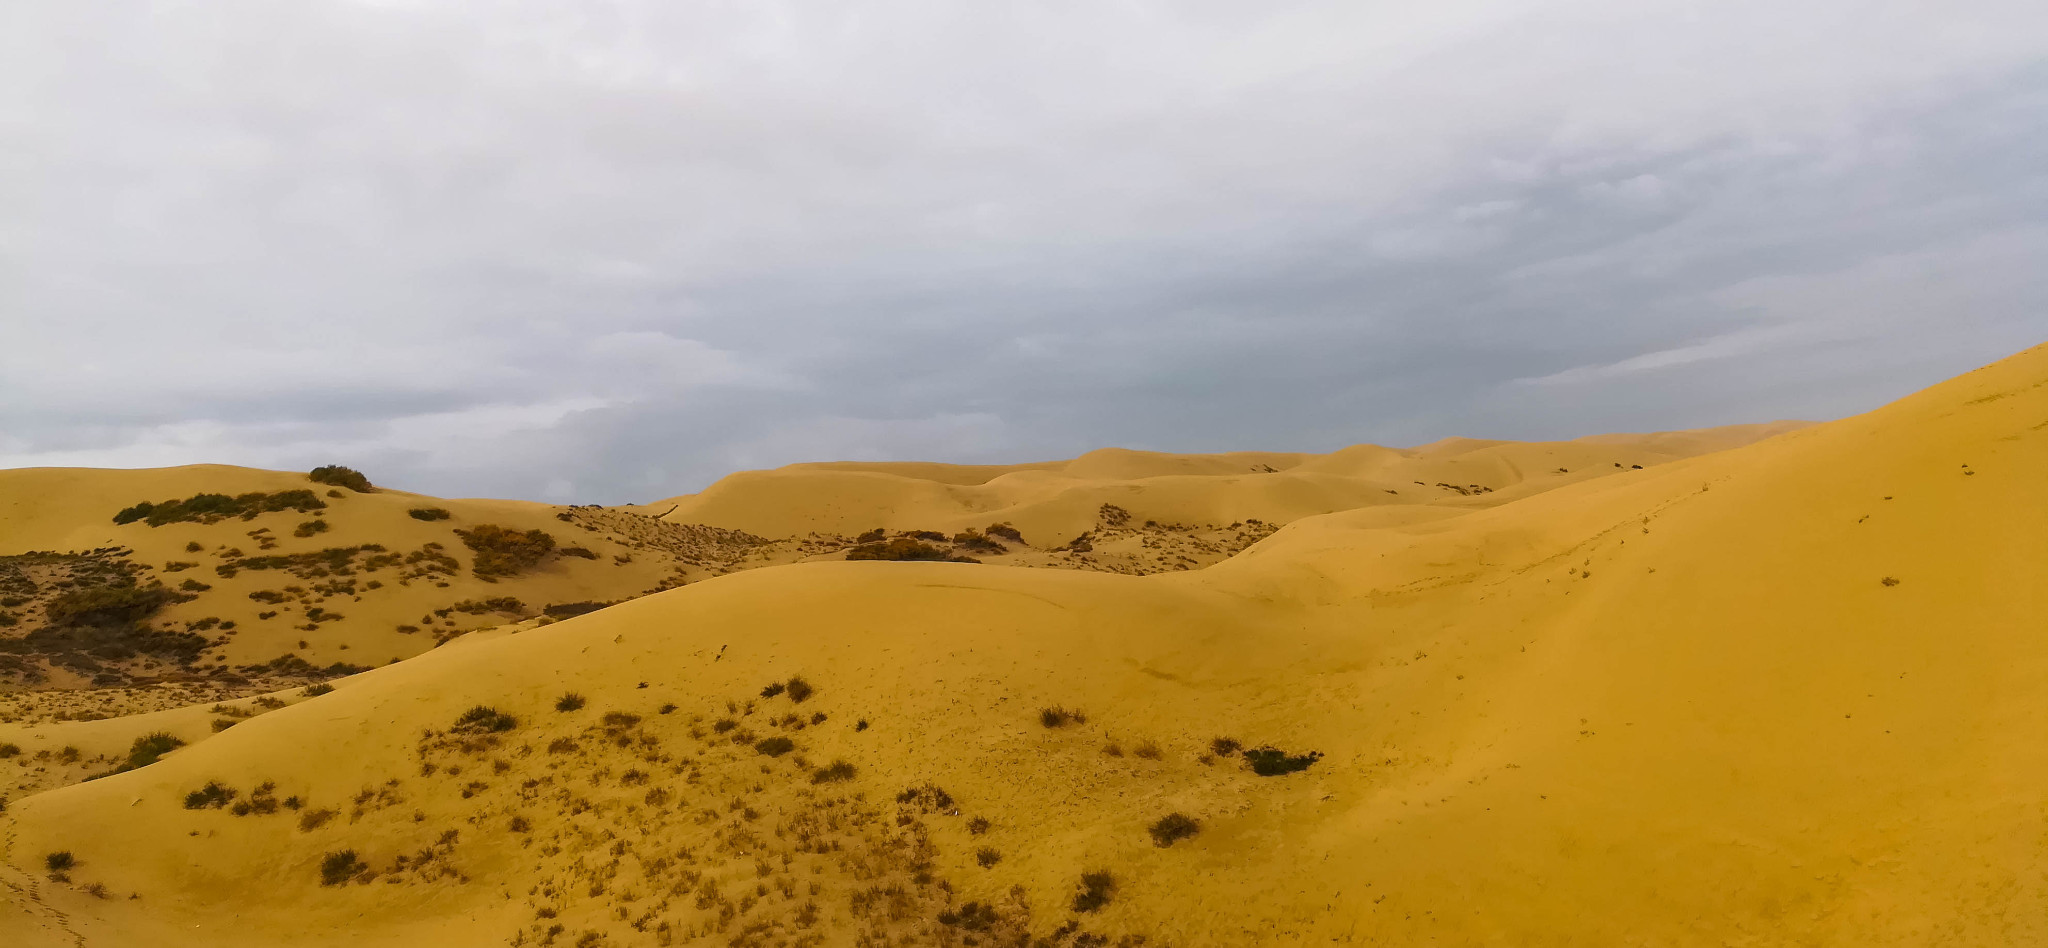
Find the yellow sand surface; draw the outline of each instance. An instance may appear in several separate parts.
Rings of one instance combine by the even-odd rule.
[[[736,572],[530,631],[467,638],[246,721],[145,768],[16,800],[6,815],[0,942],[106,945],[1138,945],[2018,945],[2048,942],[2048,496],[2048,348],[2043,346],[1863,415],[1669,461],[1596,439],[1537,447],[1455,441],[1406,452],[1359,448],[1242,476],[1134,454],[1097,459],[1137,517],[1174,518],[1178,477],[1291,485],[1203,503],[1225,512],[1302,507],[1279,532],[1215,567],[1146,577],[952,563],[809,563]],[[1084,483],[998,504],[1011,483],[1070,476],[1047,468],[1007,471],[976,484],[844,466],[738,476],[698,496],[707,523],[722,492],[766,517],[783,491],[863,525],[894,509],[1061,532],[1062,503],[1102,504]],[[1317,477],[1397,483],[1418,480],[1494,487],[1461,509],[1366,506],[1314,512]],[[300,808],[241,814],[183,802],[208,783]],[[1224,739],[1318,759],[1298,773],[1260,777]],[[1147,829],[1172,812],[1194,819],[1200,831],[1160,846]],[[457,724],[477,704],[509,717],[499,730]],[[77,860],[58,882],[44,872],[43,855],[62,850]],[[816,690],[800,703],[770,687],[796,674]],[[1085,872],[1114,884],[1077,903]]]

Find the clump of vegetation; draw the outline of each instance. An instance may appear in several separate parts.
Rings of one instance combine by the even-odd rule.
[[[885,541],[861,544],[849,550],[846,555],[846,560],[927,561],[960,561],[966,558],[956,558],[949,549],[938,547],[910,537],[900,537]]]
[[[781,694],[785,689],[785,685],[781,682],[773,682],[763,688],[760,693],[762,698],[772,698]]]
[[[183,800],[183,807],[188,810],[211,809],[219,809],[225,807],[238,795],[238,791],[214,781],[209,781],[204,787],[188,793]]]
[[[997,864],[1002,858],[1000,852],[992,847],[981,847],[976,852],[976,858],[977,864],[984,868],[990,868]]]
[[[1223,737],[1217,737],[1211,741],[1211,750],[1217,757],[1227,757],[1235,755],[1241,748],[1241,744],[1234,739]]]
[[[298,822],[298,828],[302,831],[311,831],[324,825],[338,815],[338,811],[331,809],[304,810],[300,815]]]
[[[300,523],[294,531],[294,537],[305,538],[326,532],[329,528],[329,524],[322,518]]]
[[[1200,831],[1200,821],[1179,812],[1175,812],[1162,817],[1147,829],[1156,846],[1163,848],[1172,846],[1177,841],[1192,837]]]
[[[956,810],[956,801],[942,788],[929,782],[909,787],[897,795],[896,799],[899,804],[913,807],[925,813],[946,813]]]
[[[518,725],[515,718],[492,707],[479,704],[471,707],[458,718],[453,729],[457,730],[484,733],[505,732],[513,729]]]
[[[313,469],[308,476],[313,482],[346,488],[359,493],[369,493],[375,490],[368,478],[360,472],[350,468],[338,465],[324,465]]]
[[[184,745],[184,741],[166,732],[158,731],[135,738],[125,761],[115,772],[122,772],[140,768],[156,762],[165,754]]]
[[[849,781],[856,776],[857,770],[855,766],[842,759],[835,761],[826,767],[820,768],[812,774],[812,783],[821,784]]]
[[[320,868],[322,886],[335,886],[344,884],[369,871],[369,867],[360,860],[353,849],[327,853],[323,859]]]
[[[326,508],[326,504],[309,490],[295,489],[271,493],[251,492],[233,496],[214,493],[200,493],[187,498],[167,500],[159,503],[143,502],[122,510],[113,517],[113,522],[123,525],[144,520],[151,528],[178,522],[213,523],[229,517],[252,519],[262,513],[289,510],[306,513]]]
[[[968,830],[971,835],[982,835],[988,832],[992,824],[987,818],[978,816],[973,818],[966,824]]]
[[[786,684],[788,694],[793,703],[801,703],[815,693],[815,688],[800,676],[793,676]]]
[[[1060,706],[1053,706],[1040,709],[1039,716],[1041,724],[1048,729],[1065,727],[1071,724],[1085,724],[1087,720],[1086,714],[1078,710],[1070,710]]]
[[[1885,576],[1880,579],[1882,586],[1889,587],[1898,585],[1901,581],[1895,577],[1889,576]]]
[[[572,712],[583,708],[586,703],[586,699],[578,693],[572,692],[566,692],[555,702],[555,709],[560,712]]]
[[[1071,903],[1073,911],[1083,913],[1093,913],[1109,903],[1118,886],[1112,874],[1106,869],[1083,873],[1078,887],[1079,891],[1074,896]]]
[[[1007,553],[1007,548],[978,530],[970,528],[957,534],[952,538],[952,542],[958,546],[971,552],[995,554]]]
[[[1163,756],[1163,751],[1154,741],[1146,740],[1138,745],[1133,751],[1134,755],[1140,758],[1152,760],[1160,760]]]
[[[988,525],[984,531],[989,535],[1003,538],[1021,544],[1025,542],[1019,530],[1006,522]]]
[[[1243,751],[1245,760],[1255,774],[1262,776],[1279,776],[1303,771],[1319,760],[1323,754],[1314,751],[1299,755],[1292,755],[1271,746]]]
[[[58,851],[49,853],[45,857],[45,865],[47,870],[53,873],[59,873],[67,871],[76,865],[76,859],[70,851]]]
[[[301,694],[306,698],[316,697],[330,693],[335,690],[333,686],[325,682],[317,682],[302,689]]]
[[[886,538],[886,531],[882,528],[875,528],[862,533],[856,538],[856,542],[863,544],[880,542]]]
[[[757,742],[754,746],[758,753],[772,757],[778,757],[793,750],[795,746],[793,741],[789,738],[784,736],[773,736]]]
[[[408,515],[414,519],[429,522],[445,520],[451,518],[451,513],[444,508],[432,507],[409,508]]]
[[[491,579],[512,575],[538,564],[555,549],[556,543],[552,536],[538,529],[522,531],[491,524],[481,524],[473,529],[455,531],[467,547],[475,553],[473,573],[480,578]]]

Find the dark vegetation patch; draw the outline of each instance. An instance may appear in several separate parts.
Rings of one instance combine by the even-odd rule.
[[[184,808],[189,810],[210,809],[219,809],[225,807],[238,795],[238,791],[214,781],[210,781],[201,788],[190,792],[184,797],[183,804]]]
[[[320,868],[321,882],[322,886],[334,886],[346,884],[360,875],[367,875],[370,871],[369,867],[360,860],[354,850],[342,850],[327,853],[322,860]]]
[[[323,518],[300,523],[294,531],[294,536],[300,538],[306,538],[328,531],[329,525]]]
[[[153,528],[179,522],[214,523],[232,516],[250,520],[263,513],[291,510],[303,513],[324,509],[327,505],[310,490],[295,489],[271,493],[251,492],[233,496],[214,493],[199,493],[187,498],[167,500],[159,503],[143,502],[121,510],[112,519],[117,525],[143,521]]]
[[[512,597],[495,597],[482,600],[465,600],[455,603],[449,607],[452,611],[473,615],[481,615],[485,613],[500,613],[516,615],[523,614],[527,608],[519,599]]]
[[[1175,812],[1162,817],[1148,828],[1148,832],[1157,847],[1169,847],[1179,840],[1191,838],[1201,830],[1199,821],[1183,813]]]
[[[853,764],[841,759],[833,761],[830,765],[818,769],[812,775],[812,783],[817,784],[822,784],[849,781],[857,775],[857,769]]]
[[[1279,776],[1303,771],[1318,761],[1322,756],[1321,752],[1311,751],[1305,754],[1292,755],[1271,746],[1243,751],[1244,758],[1254,773],[1261,776]]]
[[[243,570],[283,570],[298,578],[310,579],[323,578],[331,575],[350,576],[356,568],[355,557],[364,553],[383,554],[386,548],[379,544],[364,544],[358,546],[325,548],[321,550],[287,555],[249,556],[229,560],[215,566],[215,572],[223,578],[231,578]],[[396,562],[397,554],[391,554],[390,559]],[[375,568],[366,563],[363,568]]]
[[[558,712],[572,712],[583,708],[586,703],[586,699],[578,693],[568,692],[559,697],[554,706]]]
[[[565,619],[590,613],[607,607],[616,603],[589,601],[551,604],[543,608],[542,613],[558,619]]]
[[[786,684],[788,694],[793,703],[801,703],[815,693],[815,688],[800,676],[793,676]]]
[[[455,730],[481,733],[510,731],[518,725],[515,718],[492,707],[476,704],[461,715],[454,726]]]
[[[266,662],[241,666],[237,670],[246,676],[277,677],[308,679],[319,679],[341,677],[371,670],[369,666],[338,662],[325,666],[317,666],[294,653],[286,653]]]
[[[1086,724],[1087,716],[1081,711],[1067,709],[1061,706],[1052,706],[1039,710],[1039,717],[1041,724],[1047,728],[1059,728],[1074,724]]]
[[[324,465],[314,468],[308,475],[309,479],[316,483],[345,488],[360,493],[369,493],[375,490],[368,478],[359,471],[340,465]]]
[[[1235,755],[1241,748],[1241,744],[1237,740],[1226,737],[1217,737],[1211,741],[1211,750],[1217,757],[1227,757]]]
[[[849,549],[845,558],[851,560],[917,561],[957,561],[950,549],[936,546],[909,537],[901,537],[881,542],[862,544]]]
[[[1097,911],[1110,902],[1117,888],[1117,884],[1112,874],[1105,869],[1088,872],[1083,874],[1071,904],[1074,912],[1089,913]]]
[[[794,741],[785,736],[778,735],[758,741],[754,746],[755,750],[761,754],[771,757],[779,757],[795,749]]]
[[[182,740],[166,732],[158,731],[135,738],[124,762],[114,772],[118,773],[136,769],[155,763],[165,754],[185,744]]]
[[[408,515],[414,519],[429,522],[448,520],[452,514],[444,508],[432,507],[409,508]]]
[[[470,530],[456,530],[457,535],[475,555],[472,570],[477,577],[491,580],[513,575],[538,564],[555,549],[556,543],[552,536],[538,529],[519,531],[493,524],[482,524]]]
[[[949,813],[957,810],[956,801],[942,788],[929,782],[908,787],[896,796],[897,803],[917,810],[923,813]]]

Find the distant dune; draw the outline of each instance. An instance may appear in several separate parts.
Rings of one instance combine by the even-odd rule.
[[[1111,451],[1018,468],[835,464],[736,474],[699,494],[644,508],[675,528],[721,528],[772,541],[819,533],[785,565],[740,569],[545,626],[509,624],[279,702],[140,768],[9,802],[0,942],[25,945],[1228,945],[1303,944],[2004,945],[2048,942],[2042,839],[2048,727],[2048,348],[2042,346],[1869,413],[1835,422],[1529,444],[1457,441],[1404,450],[1183,456]],[[0,482],[21,547],[132,545],[150,562],[182,555],[184,537],[85,523],[137,500],[245,477],[249,491],[304,485],[304,475],[185,469],[178,487],[121,472],[21,472],[70,513],[33,513],[17,482]],[[444,504],[467,522],[551,525],[594,550],[527,602],[592,592],[647,517],[619,510],[572,533],[551,507]],[[980,562],[836,562],[864,531],[956,533],[1006,522],[1025,538]],[[11,767],[43,767],[92,726],[110,754],[143,729],[102,721],[16,727]],[[388,548],[432,542],[448,528],[398,523],[416,497],[342,497]],[[1159,548],[1215,547],[1201,569],[1166,570]]]

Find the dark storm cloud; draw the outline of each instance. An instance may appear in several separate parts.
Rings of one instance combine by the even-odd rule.
[[[0,19],[0,464],[352,463],[387,483],[445,494],[635,501],[696,488],[730,469],[833,457],[1031,460],[1111,444],[1174,450],[1329,449],[1361,440],[1412,444],[1450,434],[1537,437],[1847,414],[2048,337],[2048,130],[2048,17],[2031,4],[1523,5],[1203,4],[462,4],[420,3],[23,4]]]

